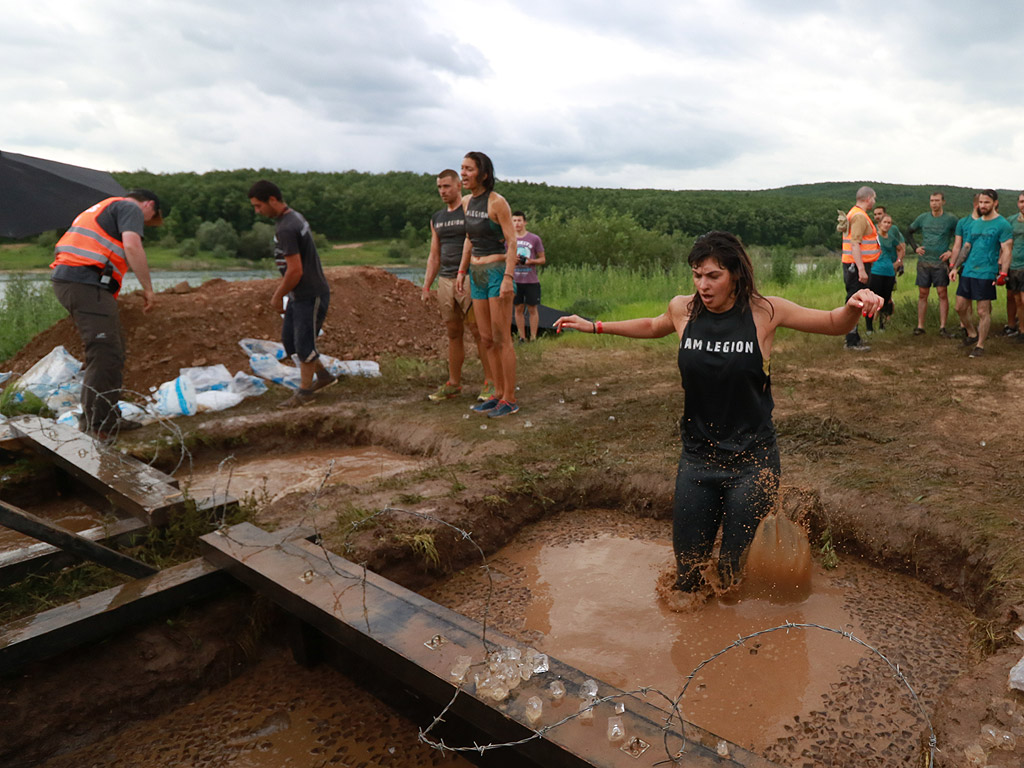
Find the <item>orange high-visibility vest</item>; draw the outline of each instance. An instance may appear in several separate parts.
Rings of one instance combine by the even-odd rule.
[[[881,256],[881,247],[877,231],[873,221],[861,208],[855,205],[847,214],[848,225],[842,239],[842,263],[854,263],[852,252],[852,243],[850,235],[853,217],[858,214],[866,217],[870,228],[868,233],[860,242],[860,250],[862,262],[866,264],[876,261]]]
[[[114,238],[98,225],[97,218],[113,202],[126,199],[122,197],[111,197],[99,202],[77,216],[70,227],[55,246],[55,260],[49,267],[54,268],[59,264],[71,266],[90,266],[104,268],[109,261],[113,268],[112,279],[116,281],[117,289],[113,296],[118,296],[124,276],[128,270],[123,242]]]

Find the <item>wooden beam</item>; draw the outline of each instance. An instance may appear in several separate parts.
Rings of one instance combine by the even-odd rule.
[[[156,574],[157,569],[138,560],[61,527],[51,522],[0,500],[0,524],[11,529],[57,547],[83,558],[93,561],[127,575],[137,578]]]
[[[321,633],[328,641],[339,644],[440,707],[450,702],[455,689],[449,674],[457,656],[469,655],[476,663],[486,658],[479,624],[304,540],[283,541],[245,522],[201,539],[204,556],[244,583],[267,596]],[[448,714],[489,735],[494,743],[517,741],[534,733],[525,714],[525,703],[533,694],[543,698],[545,711],[540,724],[553,723],[578,710],[578,692],[587,674],[551,658],[549,671],[521,684],[506,701],[495,702],[476,695],[471,684],[458,695]],[[513,749],[536,765],[615,768],[638,765],[637,759],[606,739],[607,718],[615,713],[613,702],[598,704],[592,725],[575,719]],[[665,756],[663,727],[666,713],[641,698],[630,696],[599,681],[599,696],[620,696],[627,709],[623,716],[628,741],[636,737],[649,745],[641,762],[647,766]],[[690,768],[708,768],[725,764],[765,768],[773,764],[739,746],[728,744],[731,762],[717,755],[718,737],[687,722],[687,749],[678,764]],[[546,693],[548,684],[561,677],[570,693],[556,707]],[[520,646],[515,641],[491,629],[487,640],[498,646]],[[677,734],[668,741],[678,749],[681,742]]]
[[[177,480],[129,456],[123,455],[74,428],[35,416],[21,416],[9,421],[9,426],[37,452],[53,461],[56,465],[105,498],[116,508],[137,517],[150,525],[162,526],[168,521],[169,515],[181,508],[185,498],[177,488]]]
[[[230,588],[233,581],[208,562],[199,558],[157,573],[50,610],[17,620],[0,628],[0,677],[11,673],[27,663],[53,656],[81,645],[99,640],[123,630],[128,626],[155,618],[188,604]]]

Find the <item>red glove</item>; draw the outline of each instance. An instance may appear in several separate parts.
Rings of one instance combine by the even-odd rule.
[[[1008,277],[1008,273],[1004,272],[1000,272],[995,282],[996,286],[1001,286],[1005,284]]]

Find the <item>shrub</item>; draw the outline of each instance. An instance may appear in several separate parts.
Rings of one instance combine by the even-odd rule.
[[[239,236],[232,226],[225,219],[221,218],[214,222],[204,222],[196,229],[196,239],[201,251],[213,251],[219,244],[232,254],[238,252]]]
[[[242,234],[239,238],[237,253],[240,258],[256,261],[273,257],[274,226],[264,222],[256,222],[249,231]]]
[[[192,238],[181,241],[178,247],[178,252],[181,257],[186,259],[198,257],[199,247],[195,238]]]

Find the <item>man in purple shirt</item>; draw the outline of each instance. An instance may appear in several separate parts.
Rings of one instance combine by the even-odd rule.
[[[513,280],[515,286],[514,313],[516,326],[520,342],[527,341],[525,330],[526,318],[526,307],[531,307],[530,316],[530,341],[537,339],[539,323],[539,309],[541,293],[537,267],[546,263],[544,247],[541,238],[526,230],[526,217],[523,211],[515,211],[512,215],[512,221],[517,239],[518,260],[514,270]]]

